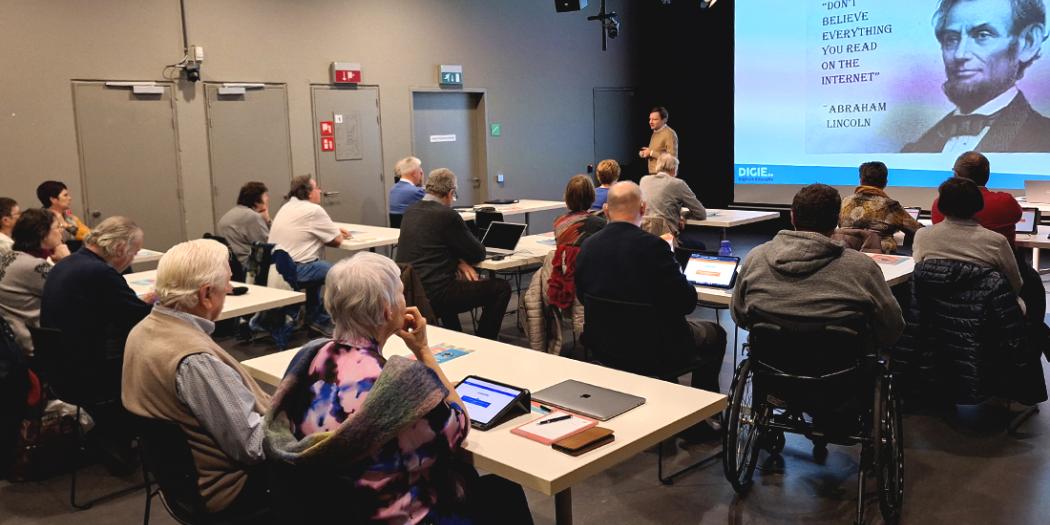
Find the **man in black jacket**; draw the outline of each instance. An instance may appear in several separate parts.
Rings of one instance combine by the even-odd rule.
[[[453,172],[443,167],[430,172],[426,185],[426,194],[422,200],[410,206],[405,212],[402,220],[396,258],[397,263],[410,263],[419,275],[428,299],[445,327],[462,331],[458,314],[479,306],[483,309],[477,332],[479,336],[495,340],[498,335],[511,293],[509,283],[499,279],[481,280],[473,266],[485,259],[485,250],[482,244],[472,235],[462,217],[450,207],[456,196],[456,178]]]
[[[634,182],[618,182],[609,191],[607,205],[608,225],[585,241],[576,260],[575,280],[578,297],[589,295],[605,299],[654,305],[664,322],[659,331],[667,342],[667,349],[676,353],[669,355],[653,354],[655,348],[637,349],[669,369],[678,368],[701,357],[708,358],[711,364],[692,374],[691,386],[715,392],[719,391],[718,377],[726,346],[726,332],[714,323],[685,319],[694,310],[697,300],[697,291],[687,280],[675,259],[668,242],[639,228],[646,207],[640,189]]]

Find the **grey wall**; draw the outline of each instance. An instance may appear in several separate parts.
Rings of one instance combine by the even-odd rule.
[[[384,164],[390,174],[395,160],[411,153],[410,88],[435,87],[438,63],[463,64],[466,87],[486,89],[489,121],[503,123],[503,136],[487,138],[490,196],[559,199],[567,179],[593,161],[592,89],[597,86],[629,86],[633,77],[631,60],[632,32],[628,24],[606,52],[601,51],[597,24],[584,19],[597,10],[558,14],[548,0],[185,0],[190,44],[205,46],[202,80],[287,83],[294,173],[314,172],[313,130],[309,85],[329,83],[329,64],[334,61],[361,62],[364,83],[380,87]],[[163,66],[179,61],[183,53],[178,0],[3,0],[0,4],[0,168],[0,195],[12,196],[25,206],[35,203],[34,190],[39,181],[51,178],[66,181],[77,200],[82,196],[70,83],[72,79],[125,80],[161,80]],[[177,110],[187,230],[193,236],[211,228],[211,197],[202,85],[181,84]],[[630,19],[630,2],[612,0],[608,8]],[[494,182],[497,171],[508,176],[502,189]],[[83,214],[81,202],[73,208]]]

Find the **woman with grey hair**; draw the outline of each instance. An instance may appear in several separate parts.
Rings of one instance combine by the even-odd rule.
[[[465,517],[471,522],[532,523],[521,487],[497,478],[478,478],[474,470],[454,457],[469,430],[469,418],[461,399],[436,362],[428,344],[425,319],[415,307],[406,307],[399,268],[392,260],[373,253],[359,253],[334,265],[326,277],[324,302],[334,321],[333,339],[309,342],[294,358],[273,399],[272,409],[266,418],[266,455],[277,472],[276,501],[293,507],[284,510],[299,521],[332,518],[348,523],[414,523],[427,519],[436,522],[446,517]],[[416,359],[399,356],[384,357],[383,350],[392,335],[398,335]],[[500,502],[501,510],[493,509],[493,502]],[[508,509],[517,507],[508,520]]]

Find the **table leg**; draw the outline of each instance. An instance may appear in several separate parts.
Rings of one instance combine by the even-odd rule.
[[[530,213],[526,212],[524,215],[525,221],[526,226],[525,235],[529,235],[530,234],[529,230],[530,222]]]
[[[721,240],[727,240],[727,228],[722,228],[721,231]]]
[[[556,517],[556,525],[571,525],[573,520],[572,517],[572,507],[571,488],[567,488],[555,495]]]
[[[1036,247],[1032,247],[1032,264],[1035,270],[1038,272],[1040,265],[1040,248]]]

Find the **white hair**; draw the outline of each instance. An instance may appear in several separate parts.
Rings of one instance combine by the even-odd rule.
[[[398,161],[395,166],[394,170],[397,177],[403,177],[407,174],[413,172],[421,167],[421,159],[412,156],[409,156]]]
[[[158,264],[155,287],[158,303],[177,310],[186,311],[198,306],[198,291],[204,286],[224,287],[230,278],[229,257],[229,249],[217,241],[206,239],[198,239],[175,245],[164,254]]]
[[[84,243],[98,248],[104,258],[108,260],[118,259],[127,255],[135,239],[141,240],[143,236],[143,230],[129,218],[118,216],[113,216],[104,220],[85,237]]]
[[[378,329],[386,323],[386,311],[396,306],[401,290],[400,270],[395,262],[388,258],[371,252],[360,252],[349,258],[341,260],[330,269],[325,280],[324,304],[334,323],[334,335],[336,339],[350,339],[378,336]]]
[[[663,153],[657,158],[656,171],[670,174],[672,173],[676,173],[679,166],[679,162],[678,158],[668,153]]]

